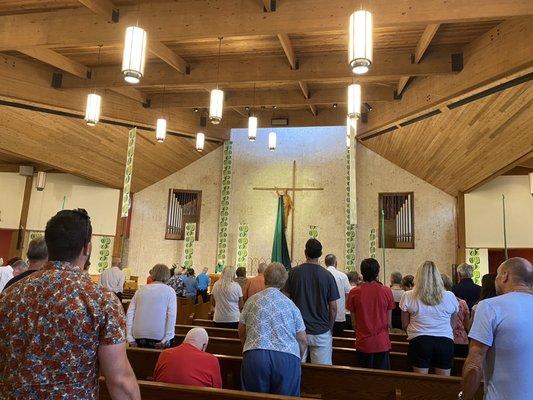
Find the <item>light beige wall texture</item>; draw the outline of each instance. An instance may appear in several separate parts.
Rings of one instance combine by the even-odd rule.
[[[0,175],[0,229],[18,229],[24,194],[26,177],[18,174],[19,173],[2,172]]]
[[[222,146],[215,150],[183,169],[135,194],[133,201],[133,209],[130,239],[128,245],[128,266],[132,268],[132,274],[140,276],[139,282],[144,283],[152,266],[157,263],[165,263],[170,267],[173,262],[180,264],[183,260],[183,241],[171,240],[165,240],[165,232],[169,189],[202,190],[202,202],[199,241],[195,242],[193,262],[197,271],[206,266],[213,270],[216,258],[217,244],[218,218],[220,199],[220,187],[222,163]]]
[[[447,194],[397,166],[362,145],[358,144],[356,169],[357,177],[357,208],[358,218],[357,241],[357,257],[358,263],[370,255],[369,244],[369,234],[371,228],[378,228],[378,192],[414,192],[414,207],[415,249],[386,249],[386,267],[387,275],[396,270],[406,274],[413,274],[421,263],[427,260],[433,260],[442,272],[450,273],[452,265],[455,261],[455,198]],[[382,260],[382,248],[376,248],[376,258],[381,264]]]
[[[239,223],[246,222],[249,226],[249,245],[248,252],[252,259],[249,263],[251,272],[255,273],[258,259],[270,259],[271,254],[277,207],[277,196],[274,191],[254,191],[253,187],[290,187],[292,183],[292,163],[296,160],[296,187],[323,187],[324,191],[311,191],[297,192],[295,197],[294,250],[293,263],[304,261],[304,246],[309,237],[309,225],[317,225],[319,230],[318,239],[322,242],[325,254],[331,252],[339,256],[339,268],[344,268],[345,252],[345,197],[346,177],[345,156],[346,152],[345,127],[315,127],[311,128],[288,128],[274,129],[277,134],[277,150],[269,151],[267,146],[269,129],[259,129],[256,142],[249,142],[246,129],[232,129],[233,155],[233,168],[231,206],[229,226],[228,260],[230,264],[235,264],[237,247],[236,238]],[[291,228],[289,219],[287,239],[290,248]]]
[[[505,175],[497,178],[470,193],[465,194],[465,208],[466,246],[472,248],[504,248],[503,229],[502,194],[505,194],[506,208],[506,219],[507,241],[508,247],[515,248],[533,248],[533,197],[530,190],[528,175],[513,176]]]

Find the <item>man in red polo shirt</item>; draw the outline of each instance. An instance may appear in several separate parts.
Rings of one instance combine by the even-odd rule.
[[[154,373],[154,380],[158,382],[178,384],[194,386],[220,388],[222,387],[222,382],[219,363],[217,358],[211,354],[205,352],[208,342],[208,335],[205,329],[201,328],[193,328],[187,334],[183,342],[180,346],[164,350],[160,355],[157,362]]]
[[[395,306],[391,289],[383,285],[377,280],[380,268],[378,261],[369,257],[361,262],[361,273],[363,277],[363,284],[352,289],[349,294],[346,306],[351,313],[353,328],[356,333],[356,345],[358,366],[365,368],[384,369],[390,369],[390,362],[389,353],[391,346],[389,335],[389,329],[391,322],[391,313]]]

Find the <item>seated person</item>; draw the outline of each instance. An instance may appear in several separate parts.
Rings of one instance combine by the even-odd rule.
[[[219,363],[217,358],[211,354],[205,352],[208,342],[208,335],[205,329],[201,328],[193,328],[187,334],[182,344],[176,347],[164,350],[159,356],[154,372],[154,381],[158,382],[196,386],[205,387],[222,388],[222,382]]]

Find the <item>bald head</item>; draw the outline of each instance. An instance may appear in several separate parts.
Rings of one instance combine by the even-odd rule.
[[[207,347],[208,341],[208,335],[205,329],[197,327],[199,328],[194,328],[188,331],[185,338],[183,343],[189,344],[197,348],[198,350],[205,351]]]
[[[498,294],[504,294],[522,288],[527,288],[531,289],[533,286],[533,266],[527,259],[519,257],[515,257],[507,260],[500,265],[498,269],[498,273],[496,279],[496,290]]]

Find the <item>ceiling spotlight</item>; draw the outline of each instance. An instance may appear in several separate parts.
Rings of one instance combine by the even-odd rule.
[[[373,109],[370,104],[365,102],[364,105],[367,109],[368,111],[372,111]]]
[[[333,108],[337,108],[338,105],[336,104],[338,103],[334,103],[333,106]]]
[[[193,109],[195,113],[198,113],[199,111],[199,109],[197,108],[195,108]]]
[[[249,111],[250,109],[249,105],[248,107],[247,105],[245,108],[245,111]]]
[[[277,109],[277,106],[275,105],[274,104],[272,108],[274,109]]]

